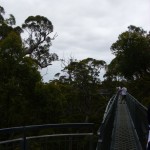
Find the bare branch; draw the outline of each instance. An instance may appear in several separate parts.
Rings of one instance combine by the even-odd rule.
[[[46,73],[41,77],[43,77],[48,74],[48,67],[46,67]]]
[[[58,35],[56,31],[55,35],[51,38],[51,40],[55,40],[55,39]]]

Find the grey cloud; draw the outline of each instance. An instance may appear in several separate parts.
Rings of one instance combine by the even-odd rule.
[[[111,53],[110,48],[111,44],[117,40],[118,35],[125,31],[130,24],[142,27],[146,30],[149,30],[149,24],[150,20],[149,13],[149,9],[150,5],[149,0],[128,0],[124,1],[118,0],[78,0],[74,1],[68,0],[31,0],[11,0],[7,1],[5,0],[1,0],[1,4],[5,9],[8,14],[12,13],[16,18],[17,24],[21,25],[26,18],[31,15],[41,15],[45,16],[51,20],[54,26],[54,33],[50,36],[52,36],[57,32],[58,36],[52,43],[51,52],[56,52],[60,58],[65,56],[67,59],[70,55],[78,59],[83,59],[88,57],[92,57],[96,59],[103,59],[109,63],[114,57]],[[49,67],[50,77],[51,79],[57,67],[54,65]],[[56,62],[57,66],[60,64]]]

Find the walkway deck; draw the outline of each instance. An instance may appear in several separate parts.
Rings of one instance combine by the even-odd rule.
[[[114,126],[115,127],[113,131],[114,139],[112,139],[111,148],[111,150],[142,150],[137,138],[136,133],[133,126],[129,113],[127,106],[125,103],[120,104],[119,102],[117,105],[118,106],[116,112],[116,116]]]

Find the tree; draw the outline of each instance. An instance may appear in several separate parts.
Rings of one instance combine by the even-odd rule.
[[[21,115],[24,116],[28,114],[27,109],[28,111],[28,106],[30,103],[30,101],[33,97],[33,92],[36,85],[36,83],[41,81],[41,76],[39,72],[37,71],[38,69],[37,64],[29,57],[22,57],[24,56],[22,46],[22,42],[21,38],[19,34],[12,30],[6,37],[1,40],[0,41],[0,94],[1,92],[0,99],[1,111],[0,113],[4,120],[0,125],[2,127],[6,127],[14,125],[22,125],[26,119],[24,118],[26,117],[20,117]],[[19,115],[16,113],[19,107],[20,108]]]
[[[28,35],[28,38],[23,40],[22,41],[22,47],[24,56],[29,56],[37,63],[40,68],[44,68],[50,65],[52,61],[58,60],[58,58],[57,54],[53,53],[50,53],[49,49],[51,45],[51,40],[54,40],[57,35],[55,34],[53,38],[52,38],[48,35],[53,32],[53,26],[51,22],[46,17],[37,15],[38,16],[30,16],[27,18],[22,26],[22,28],[18,26],[16,27],[14,27],[16,23],[15,18],[11,13],[10,17],[8,19],[4,17],[5,12],[4,8],[0,6],[0,41],[1,41],[7,37],[12,31],[17,33],[19,34],[21,38],[21,33],[24,31],[26,31],[25,35],[29,34]]]
[[[89,58],[82,60],[78,62],[76,61],[70,61],[70,64],[69,65],[65,67],[63,71],[68,73],[70,81],[76,81],[80,80],[82,84],[85,81],[83,80],[87,80],[87,82],[91,83],[95,84],[93,83],[99,82],[99,74],[102,68],[104,68],[106,64],[105,61],[100,60],[96,60],[92,58]]]
[[[106,70],[106,72],[103,77],[107,79],[107,80],[116,81],[121,81],[123,79],[123,75],[120,71],[119,69],[120,65],[119,67],[120,58],[118,57],[115,58],[111,61],[109,65],[107,65]]]
[[[38,64],[41,68],[48,67],[46,66],[51,65],[51,62],[58,59],[58,57],[55,53],[51,54],[49,52],[49,47],[51,46],[51,42],[52,38],[48,35],[52,32],[53,32],[53,26],[51,22],[45,17],[37,15],[38,16],[31,16],[26,19],[24,25],[23,23],[22,28],[26,30],[29,35],[29,37],[24,41],[25,45],[25,54],[29,54],[32,58],[36,60]],[[53,38],[54,40],[54,37]]]
[[[30,110],[29,108],[31,102],[34,98],[34,90],[36,86],[37,83],[41,82],[41,78],[42,78],[38,70],[38,66],[37,61],[31,57],[26,56],[25,50],[21,36],[21,31],[23,30],[19,27],[14,27],[15,23],[15,19],[13,15],[12,15],[7,19],[4,18],[4,10],[1,6],[0,9],[0,73],[0,94],[1,92],[0,99],[0,104],[1,108],[0,112],[0,116],[4,118],[4,121],[0,123],[0,127],[8,127],[16,125],[23,125],[28,122],[29,123],[32,118],[29,114]],[[15,112],[19,109],[19,114]],[[36,101],[32,102],[35,103]]]
[[[116,72],[118,72],[128,79],[136,79],[144,76],[144,74],[149,74],[150,72],[150,35],[145,31],[142,28],[133,26],[132,25],[128,27],[128,31],[124,32],[123,33],[119,35],[118,40],[114,43],[112,44],[111,49],[113,53],[117,57],[113,60],[118,60],[115,62],[118,67],[116,68]],[[112,62],[113,63],[115,61],[112,61]]]
[[[148,91],[149,91],[150,71],[150,32],[148,33],[143,29],[139,27],[133,26],[132,25],[128,27],[128,30],[120,34],[117,41],[111,45],[111,50],[116,57],[114,58],[108,66],[108,69],[105,75],[106,79],[106,83],[109,79],[109,82],[116,81],[117,78],[118,80],[119,81],[125,82],[128,89],[134,96],[142,102],[142,103],[147,105],[150,101],[148,100],[150,96]],[[119,85],[123,83],[116,82],[116,85]]]
[[[5,12],[4,8],[0,6],[0,23],[4,21],[3,14],[5,14]]]
[[[94,98],[98,96],[95,94],[99,92],[98,87],[100,83],[100,79],[99,74],[102,68],[104,68],[106,64],[105,61],[100,60],[96,60],[92,58],[88,58],[78,62],[76,61],[71,61],[69,65],[65,67],[63,71],[64,71],[69,74],[67,79],[67,75],[64,81],[66,81],[71,85],[72,85],[74,89],[78,94],[76,102],[76,105],[80,112],[86,115],[85,121],[88,122],[89,120],[89,116],[97,111],[97,107],[95,107],[95,100],[98,100]]]

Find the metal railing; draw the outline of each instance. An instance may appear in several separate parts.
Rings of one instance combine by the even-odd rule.
[[[114,128],[113,125],[115,117],[115,113],[117,104],[118,94],[115,95],[110,99],[108,103],[104,114],[102,123],[97,133],[98,135],[98,139],[97,148],[95,149],[100,150],[110,150],[111,141],[111,137],[113,129]]]
[[[147,112],[147,108],[144,106],[137,100],[131,95],[128,92],[126,99],[126,103],[128,107],[129,112],[131,117],[131,120],[135,129],[135,131],[141,144],[143,150],[147,149],[146,148],[147,139],[148,135],[148,125]],[[108,150],[110,149],[112,132],[114,127],[113,127],[115,116],[116,109],[117,105],[118,95],[117,93],[116,95],[112,97],[108,103],[108,104],[105,111],[102,123],[98,131],[98,139],[97,150]]]
[[[76,123],[72,124],[68,123],[69,124],[53,124],[37,125],[18,127],[14,127],[10,128],[0,129],[0,150],[92,150],[94,149],[93,140],[93,130],[94,124],[92,123]]]
[[[144,106],[137,100],[131,95],[128,92],[126,99],[126,101],[128,108],[131,117],[136,131],[140,142],[143,149],[144,150],[146,149],[146,146],[148,134],[148,125],[147,112],[147,108]]]
[[[93,123],[78,123],[54,124],[34,125],[28,126],[0,129],[0,150],[94,150],[92,149],[101,150],[110,150],[111,143],[112,133],[114,126],[115,115],[117,106],[118,94],[115,94],[109,101],[105,110],[102,123],[97,133],[98,135],[98,139],[97,146],[95,146],[94,135],[93,131],[94,125]],[[127,93],[126,102],[131,118],[141,144],[143,149],[144,150],[146,149],[146,145],[148,134],[147,108],[137,101],[134,97]]]

